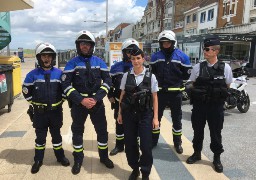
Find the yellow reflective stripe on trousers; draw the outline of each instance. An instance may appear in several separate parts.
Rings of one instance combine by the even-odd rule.
[[[182,132],[177,132],[179,133],[172,132],[174,136],[175,135],[182,135]]]
[[[45,148],[45,146],[41,146],[43,147],[35,147],[35,149],[40,150],[46,149]]]
[[[76,91],[74,90],[76,89],[72,88],[67,92],[67,96],[69,96],[72,91]]]
[[[123,137],[116,137],[117,140],[123,140],[125,138]]]
[[[75,152],[82,152],[83,150],[83,148],[79,149],[74,149]]]
[[[105,146],[103,147],[98,145],[98,148],[101,149],[107,149],[108,147],[109,146]]]
[[[152,133],[155,134],[159,134],[160,132],[160,130],[154,131],[153,129]]]
[[[58,147],[53,147],[54,150],[57,150],[62,149],[62,146]]]
[[[181,88],[169,88],[166,90],[171,91],[181,91],[185,90],[185,87]],[[163,87],[159,87],[159,90],[163,89],[161,88]]]
[[[108,93],[108,89],[106,87],[102,86],[100,88],[104,90]]]

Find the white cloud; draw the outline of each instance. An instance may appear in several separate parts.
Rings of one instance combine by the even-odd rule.
[[[95,37],[106,33],[106,26],[104,22],[106,21],[106,2],[92,1],[85,0],[81,1],[75,0],[34,0],[34,9],[30,9],[21,11],[15,11],[11,12],[11,27],[12,41],[10,45],[10,49],[16,49],[19,47],[34,49],[37,43],[44,41],[52,43],[57,49],[69,49],[75,47],[74,41],[77,33],[83,29],[94,32]],[[136,6],[135,4],[136,0],[109,0],[108,22],[108,29],[114,29],[119,24],[123,22],[134,23],[141,19],[144,11],[144,7]],[[87,20],[88,21],[92,20],[103,21],[101,22],[83,22]]]

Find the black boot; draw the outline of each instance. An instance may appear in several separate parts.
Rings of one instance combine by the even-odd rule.
[[[188,163],[186,164],[192,164],[200,160],[201,160],[201,151],[195,151],[192,156],[189,157],[186,162]]]
[[[223,166],[220,160],[220,154],[214,154],[214,157],[213,164],[215,168],[215,171],[219,173],[222,173],[223,171]]]
[[[65,157],[64,156],[61,160],[57,160],[61,165],[66,167],[70,165],[70,164],[69,160]]]
[[[183,153],[183,149],[181,145],[182,144],[177,144],[179,145],[174,145],[175,149],[178,154],[182,154]]]
[[[110,156],[113,156],[120,152],[124,151],[124,148],[119,148],[117,145],[112,151],[111,149]]]
[[[104,164],[107,168],[111,169],[114,168],[114,164],[113,163],[109,158],[104,158],[106,159],[100,159],[100,162]]]
[[[33,165],[32,164],[31,173],[33,174],[37,173],[42,165],[42,161],[35,161]]]
[[[138,176],[139,178],[140,174],[139,168],[137,168],[133,169],[133,170],[130,176],[129,175],[129,180],[136,180]]]
[[[75,175],[79,173],[81,168],[82,163],[75,162],[72,168],[71,172]]]

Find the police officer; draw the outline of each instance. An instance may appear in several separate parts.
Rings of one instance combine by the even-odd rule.
[[[177,153],[181,154],[183,152],[181,136],[182,134],[182,125],[181,121],[182,117],[181,105],[182,101],[182,91],[185,89],[183,85],[183,80],[188,80],[191,67],[190,60],[188,56],[180,50],[176,48],[177,41],[174,32],[169,30],[165,30],[159,34],[158,40],[160,48],[160,50],[152,55],[150,65],[151,63],[152,71],[155,74],[159,84],[158,101],[159,106],[158,111],[158,117],[160,122],[163,115],[163,111],[165,110],[166,106],[170,107],[173,126],[172,130],[174,146]],[[157,146],[158,141],[160,133],[160,128],[152,130],[153,136],[152,142],[153,147]]]
[[[54,67],[56,60],[56,50],[54,46],[48,43],[41,43],[36,49],[36,58],[39,64],[39,68],[34,69],[27,74],[23,84],[23,89],[22,91],[25,98],[28,102],[32,104],[29,113],[35,129],[36,136],[35,143],[35,150],[34,163],[31,170],[33,174],[38,172],[43,163],[45,148],[47,132],[49,128],[52,138],[53,149],[58,162],[65,166],[69,166],[69,160],[65,157],[63,148],[62,147],[62,137],[60,132],[63,122],[63,114],[62,109],[63,97],[60,78],[61,80],[62,71]]]
[[[232,74],[231,67],[227,64],[223,62],[218,61],[217,56],[220,50],[220,40],[215,36],[208,36],[204,41],[204,45],[203,50],[206,61],[200,63],[195,65],[192,70],[190,80],[194,82],[193,87],[191,91],[191,101],[193,105],[191,120],[193,129],[194,130],[193,147],[194,151],[193,155],[188,158],[186,162],[189,164],[193,164],[197,161],[201,160],[201,153],[203,145],[204,133],[204,128],[207,121],[209,127],[211,140],[210,148],[214,154],[213,162],[216,172],[220,173],[223,172],[223,167],[220,160],[220,154],[224,151],[222,143],[222,139],[221,132],[223,128],[224,116],[224,110],[223,108],[224,102],[227,96],[227,91],[228,87],[232,81]]]
[[[105,113],[105,107],[103,103],[103,99],[107,94],[112,84],[107,65],[103,60],[93,55],[95,46],[95,37],[88,31],[84,30],[79,32],[75,42],[78,55],[72,59],[67,63],[62,76],[62,86],[65,94],[66,94],[70,104],[71,110],[71,115],[73,120],[71,128],[73,135],[73,148],[74,164],[72,168],[72,173],[77,175],[80,171],[84,156],[83,149],[83,142],[84,124],[89,114],[97,134],[98,149],[100,160],[107,168],[112,168],[115,166],[108,156],[108,140],[107,123]]]
[[[157,98],[158,84],[154,74],[153,74],[146,69],[143,64],[145,60],[144,59],[144,54],[142,50],[135,48],[131,53],[131,60],[133,68],[130,72],[126,72],[123,76],[120,87],[121,91],[120,100],[120,104],[118,116],[118,122],[123,123],[125,140],[125,149],[127,160],[129,165],[133,170],[128,180],[135,180],[140,174],[139,167],[141,167],[142,179],[149,179],[149,174],[150,174],[153,161],[152,152],[152,127],[157,129],[159,125],[158,116],[158,103]],[[140,156],[137,141],[138,135],[140,138],[140,148],[142,155]]]
[[[124,134],[123,125],[118,123],[117,120],[119,108],[119,99],[121,90],[120,89],[120,84],[124,73],[128,71],[132,68],[132,64],[130,60],[131,56],[130,54],[132,49],[136,47],[139,48],[139,44],[135,39],[129,38],[122,43],[122,53],[123,57],[121,62],[115,63],[112,67],[111,65],[110,74],[112,78],[113,88],[112,86],[108,94],[109,101],[111,102],[112,107],[114,110],[114,117],[116,120],[116,145],[114,149],[110,152],[110,155],[115,155],[119,152],[122,152],[124,149]]]

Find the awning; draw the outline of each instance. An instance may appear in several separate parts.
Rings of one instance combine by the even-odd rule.
[[[34,6],[34,2],[31,0],[0,0],[0,12],[16,11],[17,10],[32,9]]]

